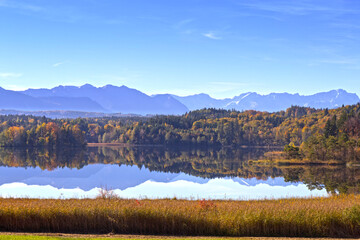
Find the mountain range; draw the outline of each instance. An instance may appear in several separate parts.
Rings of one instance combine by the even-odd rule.
[[[91,108],[92,105],[90,101],[93,101],[103,108],[100,112],[105,112],[114,113],[119,112],[123,113],[144,114],[181,114],[188,111],[187,107],[169,95],[165,95],[149,96],[135,89],[132,89],[125,86],[117,87],[118,86],[108,85],[98,88],[86,83],[85,85],[79,87],[71,86],[60,86],[50,89],[29,89],[20,93],[34,98],[47,99],[47,100],[55,98],[57,99],[61,98],[68,101],[73,99],[74,97],[79,98],[87,98],[89,101],[87,107]],[[68,108],[68,106],[59,105],[63,108],[58,110],[70,110],[81,111],[82,109],[77,106],[74,108]],[[98,108],[85,110],[88,111],[98,111]]]
[[[360,100],[356,94],[347,92],[344,90],[340,89],[326,92],[317,93],[313,95],[304,96],[304,95],[284,93],[271,93],[267,95],[263,95],[253,92],[244,93],[232,98],[220,99],[215,99],[206,94],[200,94],[183,97],[173,95],[173,97],[187,106],[189,110],[193,110],[208,107],[227,109],[244,110],[255,110],[273,112],[284,110],[292,106],[292,105],[319,108],[336,108],[345,105],[357,104]]]
[[[263,95],[253,92],[243,93],[232,98],[218,99],[213,98],[208,95],[203,93],[189,96],[179,96],[168,94],[161,94],[149,96],[137,90],[122,86],[107,85],[102,87],[95,87],[89,84],[78,87],[76,86],[60,86],[50,89],[30,89],[23,91],[18,91],[6,90],[0,87],[0,109],[6,110],[25,111],[69,111],[96,112],[110,114],[118,113],[127,114],[138,114],[143,115],[152,114],[183,114],[189,111],[204,108],[216,108],[242,110],[255,110],[273,112],[283,110],[293,105],[320,108],[335,108],[344,105],[355,104],[360,101],[359,97],[355,94],[341,89],[318,93],[306,96],[297,94],[281,93],[274,93]]]

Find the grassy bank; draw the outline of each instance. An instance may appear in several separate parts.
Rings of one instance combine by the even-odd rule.
[[[28,199],[0,199],[0,231],[15,232],[51,232],[74,233],[107,233],[130,234],[177,235],[228,236],[250,236],[325,237],[360,237],[360,196],[350,195],[325,198],[302,199],[263,200],[259,201],[215,201],[159,200],[124,200],[118,199],[50,200]]]
[[[133,235],[106,235],[108,236],[100,235],[73,235],[69,234],[67,235],[61,234],[61,236],[55,236],[47,235],[39,236],[35,234],[17,235],[19,234],[8,234],[6,235],[0,235],[0,240],[104,240],[108,239],[115,240],[141,239],[162,240],[166,239],[167,240],[194,240],[198,239],[205,240],[271,240],[269,239],[262,239],[240,238],[210,238],[198,237],[200,238],[192,237],[191,238],[164,236],[155,236]],[[278,240],[286,240],[284,239],[275,239]],[[325,238],[320,240],[326,240]],[[296,240],[295,238],[291,240]]]
[[[204,240],[344,240],[340,238],[295,238],[285,238],[269,237],[271,238],[263,237],[264,238],[258,237],[235,238],[227,237],[185,237],[163,236],[157,236],[135,235],[81,235],[61,234],[61,236],[54,236],[50,234],[43,235],[39,236],[35,234],[17,235],[13,233],[6,235],[0,235],[0,240],[88,240],[86,239],[93,240],[104,240],[108,239],[115,240],[141,239],[162,240],[166,239],[167,240],[199,240],[197,239]],[[350,240],[348,237],[346,240]]]

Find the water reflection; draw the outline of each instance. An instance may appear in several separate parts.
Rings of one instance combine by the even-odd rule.
[[[124,148],[96,147],[85,150],[72,150],[68,149],[54,152],[35,150],[13,149],[0,149],[0,195],[6,196],[53,197],[65,196],[69,197],[96,196],[99,187],[104,186],[114,189],[116,193],[123,197],[137,197],[141,195],[154,198],[159,197],[191,197],[248,199],[252,198],[321,195],[328,193],[360,193],[360,169],[343,166],[329,167],[312,166],[304,167],[285,166],[281,167],[261,166],[251,164],[251,160],[262,157],[268,149],[205,149],[187,150],[142,147],[144,148]]]

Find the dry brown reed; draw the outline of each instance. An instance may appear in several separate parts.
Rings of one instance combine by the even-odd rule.
[[[247,201],[236,201],[224,200],[220,201],[202,200],[198,201],[180,200],[128,200],[112,198],[94,199],[48,200],[34,199],[0,199],[0,231],[25,232],[95,233],[142,234],[165,235],[193,235],[216,236],[262,236],[303,237],[360,237],[360,196],[352,195],[334,196],[327,198],[291,199]]]

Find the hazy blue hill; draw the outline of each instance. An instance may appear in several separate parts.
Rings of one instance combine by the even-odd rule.
[[[20,92],[13,91],[0,88],[0,109],[4,109],[23,110],[28,111],[51,110],[58,110],[79,111],[77,110],[86,111],[98,111],[102,112],[107,111],[97,103],[88,98],[77,98],[55,97],[37,97],[29,96]]]
[[[170,114],[168,113],[177,114],[183,114],[190,110],[182,103],[174,98],[172,95],[168,94],[160,94],[162,95],[158,95],[152,96],[153,101],[157,104],[158,104],[162,106],[164,110],[161,112],[158,113],[160,114]]]
[[[28,89],[24,91],[19,91],[19,92],[29,96],[36,97],[50,97],[52,94],[51,90],[43,88],[39,89],[30,89],[32,88]]]
[[[108,111],[101,106],[101,105],[87,97],[39,97],[38,99],[43,101],[53,106],[46,109],[49,110],[60,110],[79,111],[85,111],[106,112]]]
[[[42,110],[47,108],[48,106],[46,103],[41,100],[15,91],[7,90],[4,89],[0,87],[0,109],[5,109],[26,110]]]
[[[111,112],[131,113],[140,114],[182,114],[188,111],[188,109],[185,105],[174,99],[171,95],[151,97],[135,89],[132,89],[125,86],[121,86],[119,87],[111,85],[105,85],[107,86],[97,88],[89,84],[87,84],[80,87],[68,86],[60,86],[50,89],[31,89],[24,91],[25,94],[36,97],[44,96],[49,97],[86,97],[96,102],[105,109]]]
[[[90,96],[95,95],[98,93],[97,88],[89,84],[85,84],[85,85],[79,87],[75,86],[64,86],[60,85],[51,89],[44,89],[46,88],[38,89],[30,89],[23,91],[24,94],[35,97],[55,97],[53,96],[60,97],[86,97]]]
[[[174,98],[184,104],[190,110],[196,110],[201,109],[205,107],[210,108],[223,108],[230,99],[220,99],[222,100],[212,98],[207,94],[202,93],[200,94],[185,96],[181,97],[181,96],[172,95]]]

